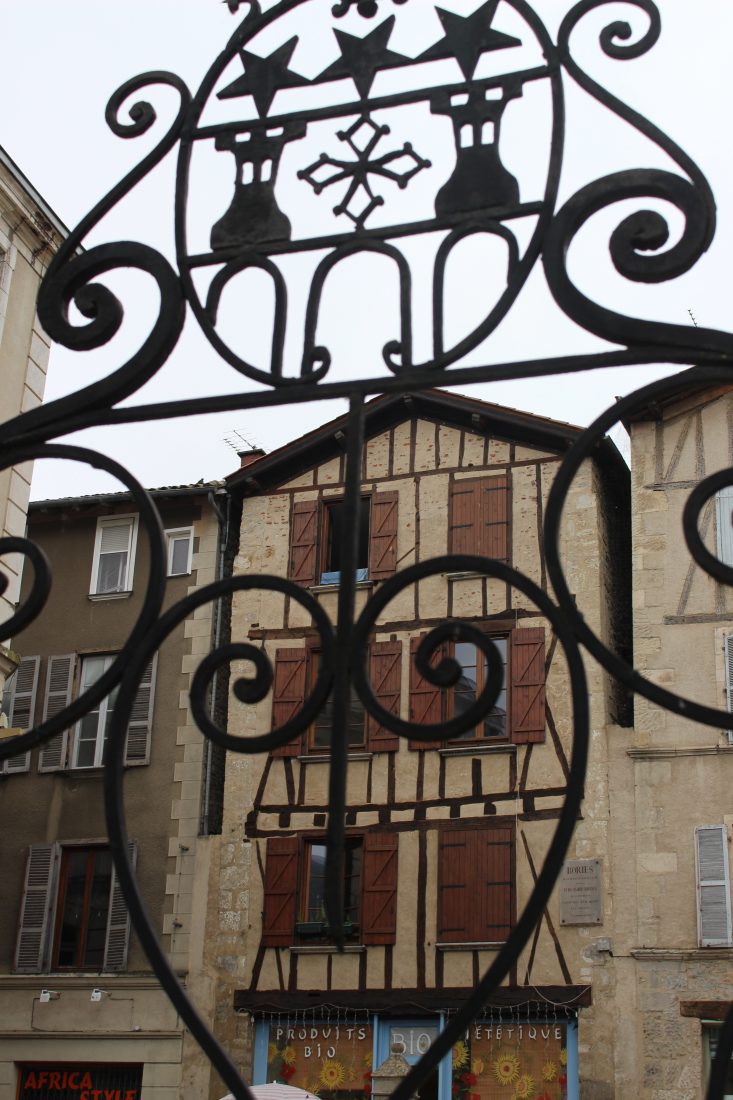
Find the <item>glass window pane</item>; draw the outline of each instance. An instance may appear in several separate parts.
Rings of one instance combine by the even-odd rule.
[[[118,552],[101,555],[99,561],[97,588],[97,593],[109,593],[123,590],[127,556],[127,552]]]
[[[112,859],[109,850],[101,850],[94,851],[87,921],[87,931],[83,965],[95,969],[100,969],[103,965],[112,871]]]
[[[188,534],[171,537],[170,564],[170,574],[173,575],[183,574],[188,572],[188,555],[190,538]]]
[[[307,903],[305,917],[305,921],[325,921],[326,917],[324,899],[326,860],[326,845],[312,844],[309,848],[309,867]]]
[[[66,873],[62,915],[61,920],[58,953],[58,965],[63,967],[76,966],[82,932],[84,915],[84,903],[86,882],[87,850],[68,850],[65,863]]]

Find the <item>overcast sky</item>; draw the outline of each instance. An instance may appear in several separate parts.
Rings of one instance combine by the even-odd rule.
[[[220,0],[4,0],[3,17],[6,102],[0,142],[69,227],[137,161],[154,139],[124,142],[107,130],[103,113],[109,95],[130,76],[153,69],[177,71],[194,93],[236,26],[236,18]],[[662,36],[652,52],[634,61],[611,61],[598,51],[597,32],[613,19],[626,18],[643,34],[646,17],[631,3],[609,3],[585,20],[575,36],[576,53],[596,79],[652,119],[697,161],[717,195],[719,218],[715,241],[702,261],[686,276],[658,287],[626,283],[608,261],[606,241],[621,217],[604,213],[571,253],[571,273],[598,301],[636,316],[691,325],[690,308],[701,326],[730,328],[730,257],[733,253],[732,159],[729,123],[733,78],[729,62],[733,5],[716,0],[661,0]],[[74,438],[122,460],[147,485],[178,484],[222,477],[238,464],[234,451],[224,440],[236,433],[270,451],[345,409],[343,400],[267,412],[251,410],[153,426],[93,430]],[[378,350],[394,334],[394,300],[377,267],[364,264],[339,278],[323,328],[334,354],[334,377],[380,373]],[[660,150],[578,90],[567,76],[567,131],[560,204],[586,182],[625,167],[672,167]],[[607,348],[560,315],[536,266],[504,323],[466,362],[473,364]],[[623,368],[542,382],[485,384],[464,390],[477,396],[583,425],[619,396],[667,368]],[[115,281],[128,312],[123,331],[110,347],[85,355],[53,349],[46,398],[69,392],[110,371],[138,344],[156,310],[156,296],[143,276],[123,276]],[[183,339],[160,375],[131,400],[135,403],[214,393],[245,392],[257,387],[220,361],[189,312]],[[145,240],[173,258],[174,153],[96,229],[86,245],[118,240]],[[523,199],[540,184],[547,158],[548,97],[527,94],[503,123],[501,157],[519,181]],[[389,13],[398,15],[393,45],[415,54],[439,36],[439,26],[428,0],[413,0],[398,8],[383,2],[379,20],[347,19],[339,25],[355,34],[371,31]],[[191,237],[201,236],[226,209],[232,162],[228,154],[202,161],[192,189]],[[308,0],[306,18],[283,27],[275,45],[297,31],[303,37],[291,65],[305,67],[307,48],[326,58],[337,53],[328,17],[333,0]],[[37,464],[32,495],[36,498],[118,488],[94,472],[49,462]],[[391,135],[399,145],[406,136],[433,165],[396,197],[417,209],[445,167],[445,144],[416,118],[413,131]],[[455,268],[450,321],[458,335],[484,307],[475,277],[483,253],[467,248]],[[267,296],[252,282],[229,321],[247,354],[261,357],[267,337]],[[296,233],[336,202],[319,201],[304,186],[283,196]],[[541,0],[535,5],[553,37],[569,5],[559,0]],[[478,6],[477,0],[444,0],[442,7],[466,15]],[[417,309],[417,350],[429,347],[429,327]],[[511,31],[513,14],[502,2],[494,25]],[[172,97],[152,93],[163,119],[170,117]],[[428,296],[419,252],[415,294]],[[300,287],[296,268],[292,292],[296,329]],[[681,220],[671,211],[672,242]],[[290,333],[286,352],[297,348]]]

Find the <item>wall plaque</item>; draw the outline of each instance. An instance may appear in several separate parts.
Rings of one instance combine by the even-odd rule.
[[[601,884],[601,861],[597,859],[567,861],[563,866],[559,881],[560,893],[560,925],[576,925],[603,924],[603,914]]]

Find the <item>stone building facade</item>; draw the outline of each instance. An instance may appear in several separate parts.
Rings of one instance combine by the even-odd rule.
[[[328,806],[329,732],[318,720],[303,736],[270,754],[228,754],[220,854],[212,856],[207,940],[218,1034],[253,1083],[274,1079],[309,1088],[332,1100],[353,1100],[369,1092],[371,1076],[395,1040],[414,1062],[497,953],[532,891],[565,795],[573,729],[567,666],[550,624],[521,590],[497,579],[443,569],[400,591],[375,621],[367,658],[370,683],[384,709],[419,724],[441,724],[469,705],[487,678],[487,659],[477,645],[456,642],[443,653],[461,664],[461,677],[453,689],[440,690],[419,674],[415,658],[421,637],[448,619],[476,625],[504,666],[502,691],[488,720],[456,739],[429,743],[395,737],[352,698],[346,824],[347,944],[342,955],[331,944],[323,913],[323,842]],[[378,398],[367,406],[357,612],[394,570],[447,553],[481,553],[503,560],[547,592],[548,582],[540,542],[547,496],[559,463],[579,429],[438,391],[407,398]],[[605,1030],[617,992],[608,946],[618,904],[609,874],[609,730],[627,719],[621,699],[598,666],[587,664],[592,733],[586,800],[569,855],[573,867],[591,871],[600,890],[590,911],[561,907],[557,890],[526,950],[491,1006],[420,1092],[423,1099],[504,1095],[506,1084],[551,1098],[605,1096],[614,1072],[613,1036]],[[337,420],[228,478],[230,495],[241,502],[241,538],[233,572],[286,576],[315,596],[333,623],[337,614],[339,567],[337,544],[344,487],[343,421]],[[628,470],[613,445],[605,443],[577,476],[566,506],[563,545],[572,589],[588,620],[608,642],[623,634],[628,601]],[[244,738],[277,728],[304,704],[318,673],[319,640],[310,615],[294,598],[256,590],[234,597],[231,637],[263,648],[274,668],[274,691],[255,707],[231,700],[228,729]]]
[[[130,924],[108,851],[101,767],[109,722],[117,698],[114,691],[82,718],[38,750],[13,757],[0,765],[0,817],[2,821],[0,916],[0,1097],[106,1095],[178,1100],[186,1082],[196,1096],[200,1053],[160,988]],[[127,733],[124,788],[125,809],[142,897],[172,963],[190,989],[198,990],[205,904],[194,892],[199,833],[207,829],[208,755],[203,739],[189,715],[188,691],[195,667],[215,642],[216,605],[205,605],[181,623],[161,646],[140,684]],[[4,702],[12,728],[25,729],[58,712],[93,684],[111,665],[140,615],[149,573],[149,539],[129,493],[33,502],[29,516],[29,537],[48,554],[54,578],[50,597],[40,616],[13,640],[23,660],[6,687]],[[218,484],[152,490],[165,529],[167,564],[165,608],[218,577],[221,562],[220,511],[213,494]],[[23,600],[33,577],[30,568],[23,577]]]
[[[5,151],[0,146],[0,375],[2,382],[0,393],[0,422],[39,406],[43,398],[49,354],[49,341],[36,316],[36,299],[40,282],[51,260],[69,231]],[[33,463],[24,464],[0,471],[0,534],[4,537],[23,537]],[[8,578],[8,587],[0,597],[0,624],[8,620],[18,597],[22,559],[18,554],[3,556],[3,569]],[[0,682],[15,666],[14,660],[3,648],[0,652]]]
[[[705,1094],[710,1057],[721,1022],[733,1002],[733,937],[731,933],[729,856],[732,825],[733,734],[685,718],[636,695],[634,730],[616,730],[611,738],[610,787],[615,889],[625,901],[616,914],[613,947],[616,994],[614,1008],[616,1096],[633,1095],[646,1100],[696,1100]],[[733,395],[730,390],[697,392],[689,390],[631,421],[633,564],[633,628],[635,665],[653,682],[687,699],[724,710],[733,705],[733,607],[731,591],[701,570],[690,556],[682,536],[682,511],[691,491],[704,477],[733,465]],[[731,491],[726,487],[704,503],[698,526],[706,547],[722,561],[733,565]],[[733,1071],[725,1094],[733,1094]]]

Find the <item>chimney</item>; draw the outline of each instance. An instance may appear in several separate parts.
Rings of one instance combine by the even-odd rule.
[[[265,456],[266,451],[261,448],[252,448],[247,450],[239,451],[237,453],[240,459],[240,469],[248,466],[259,459]]]

